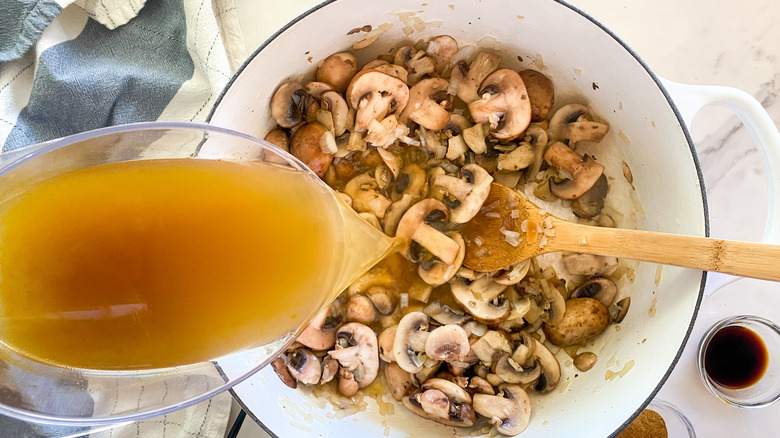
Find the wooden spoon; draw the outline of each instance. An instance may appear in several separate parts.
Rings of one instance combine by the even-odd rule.
[[[718,272],[746,277],[780,281],[780,246],[625,229],[607,228],[571,223],[555,217],[544,211],[512,189],[493,183],[488,197],[479,213],[469,222],[462,232],[466,245],[465,257],[463,265],[473,270],[483,272],[501,270],[529,258],[546,253],[565,251],[613,256]]]

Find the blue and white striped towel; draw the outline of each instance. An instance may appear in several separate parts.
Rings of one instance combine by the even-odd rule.
[[[7,151],[76,133],[111,125],[142,121],[204,121],[217,96],[246,55],[233,0],[3,0],[0,9],[0,146]],[[230,395],[224,394],[198,405],[163,417],[89,435],[93,437],[224,437],[230,406]],[[80,430],[27,424],[0,415],[0,437],[32,437],[69,435]]]

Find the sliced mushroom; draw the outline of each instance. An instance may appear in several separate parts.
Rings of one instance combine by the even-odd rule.
[[[393,354],[396,361],[401,368],[408,372],[413,374],[422,370],[426,358],[425,353],[425,345],[429,334],[428,329],[429,321],[428,316],[421,312],[410,312],[401,319],[398,325],[393,345]]]
[[[356,110],[354,130],[358,132],[366,132],[371,121],[378,121],[384,119],[388,114],[401,110],[406,106],[409,96],[409,89],[406,83],[395,77],[370,69],[366,69],[357,73],[349,84],[346,92],[347,102],[351,108]]]
[[[532,388],[539,393],[544,393],[552,391],[557,386],[560,381],[561,375],[561,370],[560,365],[557,359],[544,344],[534,338],[535,345],[534,352],[534,357],[542,367],[542,373],[537,381]]]
[[[274,129],[269,132],[264,138],[264,140],[288,152],[289,152],[289,139],[287,135],[283,130],[279,129]]]
[[[571,200],[578,198],[593,187],[603,173],[604,167],[598,163],[589,155],[582,156],[561,142],[556,142],[548,147],[544,155],[544,159],[551,165],[558,169],[566,172],[573,177],[557,183],[550,178],[550,191],[559,198]]]
[[[291,128],[301,123],[305,120],[307,98],[308,94],[302,85],[296,82],[289,82],[281,85],[274,94],[271,101],[271,114],[275,122],[282,128]]]
[[[505,335],[500,332],[493,330],[488,330],[482,337],[471,343],[471,349],[474,353],[484,365],[491,367],[493,363],[493,359],[496,358],[498,353],[505,352],[510,355],[512,351],[510,342]]]
[[[484,123],[478,123],[472,126],[462,129],[463,140],[469,148],[476,154],[484,154],[487,150],[486,137],[490,131]]]
[[[439,73],[443,72],[449,63],[453,55],[458,52],[458,43],[454,38],[448,35],[440,35],[431,39],[427,45],[426,52],[435,62],[435,71]]]
[[[322,361],[322,374],[320,380],[320,384],[324,384],[329,382],[335,378],[339,371],[340,366],[338,361],[334,359],[330,356],[325,356]]]
[[[367,296],[358,294],[350,297],[347,303],[346,318],[348,322],[357,322],[363,324],[370,324],[374,322],[376,318],[376,313],[375,308],[371,300]]]
[[[449,211],[443,203],[432,198],[428,198],[415,204],[404,214],[399,223],[396,232],[396,236],[402,238],[407,242],[416,242],[445,263],[451,265],[455,262],[461,247],[451,238],[434,228],[426,222],[438,218],[449,219]],[[409,257],[408,248],[404,254]]]
[[[526,392],[519,385],[503,384],[498,387],[499,393],[495,396],[480,394],[475,394],[473,398],[473,407],[476,412],[490,419],[490,421],[495,427],[498,432],[504,435],[513,436],[520,434],[526,429],[530,421],[531,409],[530,400]]]
[[[464,329],[460,326],[455,324],[449,324],[437,328],[432,331],[427,338],[425,346],[425,352],[428,357],[442,361],[460,361],[464,360],[470,349],[468,335]]]
[[[464,279],[457,279],[451,282],[451,291],[454,299],[460,307],[471,315],[479,322],[490,325],[497,324],[507,319],[510,313],[511,309],[507,300],[501,296],[506,286],[495,283],[488,277],[469,283]]]
[[[495,138],[501,140],[512,140],[520,136],[527,128],[531,119],[531,108],[526,89],[520,76],[512,69],[499,69],[489,75],[481,84],[478,91],[480,98],[468,104],[468,108],[473,120],[478,123],[488,123],[491,129],[491,135]]]
[[[337,333],[336,349],[328,352],[331,357],[338,360],[343,370],[348,370],[350,374],[342,376],[347,380],[353,379],[357,384],[359,388],[363,388],[371,384],[376,377],[379,369],[379,363],[377,339],[373,330],[367,326],[356,322],[351,322],[340,327]]]
[[[330,308],[326,308],[317,314],[310,322],[304,330],[298,337],[296,341],[309,348],[319,351],[327,350],[333,347],[336,341],[337,326],[333,324],[330,315]]]
[[[544,319],[546,323],[554,325],[559,323],[563,319],[566,307],[565,300],[563,296],[559,290],[551,285],[547,282],[543,280],[542,285],[542,295],[547,304],[547,306],[544,312]]]
[[[317,100],[321,100],[324,93],[328,91],[335,91],[334,87],[328,83],[316,81],[312,81],[305,84],[304,87],[309,96],[313,97]]]
[[[271,362],[271,366],[274,371],[283,383],[287,386],[293,389],[297,388],[297,381],[291,375],[284,358],[278,357]]]
[[[354,374],[349,369],[344,367],[340,367],[338,373],[339,379],[338,384],[339,390],[344,396],[351,397],[355,395],[360,388],[359,384],[356,380]]]
[[[424,418],[430,419],[444,425],[459,427],[469,427],[473,425],[475,420],[474,410],[471,406],[472,398],[465,390],[454,383],[443,379],[435,378],[425,382],[420,389],[403,398],[404,405],[414,413]]]
[[[466,387],[467,391],[472,392],[472,399],[474,394],[478,394],[495,395],[495,390],[486,379],[478,376],[474,376],[469,379],[469,383]]]
[[[459,98],[468,104],[475,101],[480,98],[480,93],[478,93],[478,89],[486,77],[498,69],[501,62],[501,56],[494,54],[481,51],[470,65],[462,61],[454,66],[450,77],[451,87],[455,89]]]
[[[341,93],[345,91],[358,70],[358,64],[354,55],[347,52],[339,52],[331,55],[326,58],[318,68],[316,73],[317,81],[323,82],[332,85],[337,92]]]
[[[548,143],[548,136],[545,130],[538,126],[531,124],[526,130],[524,140],[532,144],[534,151],[534,163],[526,169],[526,180],[536,180],[536,176],[540,172],[541,168],[544,163],[544,156]]]
[[[409,72],[408,77],[408,83],[413,86],[426,75],[435,72],[436,65],[436,61],[423,50],[417,50],[410,46],[403,46],[395,54],[394,59],[394,63],[402,66]]]
[[[566,301],[566,309],[562,320],[556,325],[544,323],[542,328],[548,340],[556,346],[564,347],[582,344],[598,336],[605,331],[610,320],[609,313],[606,307],[596,299],[590,298],[574,298]]]
[[[458,203],[457,207],[452,209],[450,220],[455,223],[465,223],[472,219],[479,211],[490,192],[491,183],[493,179],[488,172],[477,164],[467,164],[461,168],[460,177],[445,175],[438,175],[433,182],[433,186],[442,188],[450,195],[457,199]]]
[[[356,211],[370,213],[380,219],[384,218],[386,212],[392,202],[377,191],[378,186],[376,180],[367,172],[355,177],[348,182],[343,191],[352,198],[352,206]]]
[[[588,107],[582,104],[572,103],[563,106],[556,111],[550,119],[549,123],[549,127],[547,130],[550,141],[561,141],[568,138],[568,124],[577,120],[582,115],[588,113]]]
[[[403,194],[400,199],[392,203],[388,208],[385,215],[383,229],[386,234],[391,236],[396,234],[397,227],[401,218],[411,205],[413,200],[412,196],[408,194]]]
[[[531,366],[525,367],[511,358],[509,353],[501,352],[493,362],[492,371],[502,379],[505,383],[520,384],[526,385],[537,381],[542,372],[542,367],[539,361],[533,362]]]
[[[458,254],[452,264],[447,264],[441,261],[437,260],[426,262],[421,262],[418,266],[418,274],[421,279],[431,286],[439,286],[446,283],[455,276],[461,266],[465,256],[465,242],[460,233],[450,233],[449,237],[458,244],[459,248]]]
[[[402,167],[399,174],[396,179],[394,187],[390,197],[396,202],[404,195],[408,194],[412,201],[416,201],[423,197],[426,187],[427,176],[425,171],[418,165],[413,163],[409,163]]]
[[[532,113],[531,122],[540,122],[546,120],[548,114],[554,104],[554,87],[552,81],[543,74],[534,70],[529,69],[518,72],[523,80],[527,90],[531,106]]]
[[[393,346],[398,326],[397,324],[384,329],[378,336],[378,347],[379,357],[386,362],[390,363],[395,362],[395,357],[393,353]]]
[[[410,120],[429,130],[439,131],[445,128],[450,120],[450,113],[446,108],[451,105],[453,96],[446,93],[449,85],[447,80],[440,78],[428,78],[418,81],[409,91],[409,97],[408,102],[403,111],[399,114],[398,118],[401,123],[405,123]]]
[[[347,103],[341,95],[334,91],[326,91],[321,98],[323,109],[331,112],[334,129],[334,134],[337,138],[345,133],[347,126],[349,109]]]
[[[629,309],[631,301],[631,297],[625,297],[617,302],[616,305],[617,310],[613,318],[613,322],[617,323],[621,323],[624,319]]]
[[[513,285],[519,283],[528,273],[530,266],[530,259],[516,264],[508,268],[498,272],[493,278],[494,282],[501,285]]]
[[[572,201],[572,210],[578,217],[586,219],[592,218],[600,213],[604,204],[604,198],[606,197],[608,190],[608,185],[606,175],[602,174],[591,188],[578,198]]]
[[[403,369],[395,363],[389,363],[385,368],[385,378],[391,394],[396,401],[400,401],[411,392],[414,387],[414,381],[412,375]]]
[[[289,358],[287,365],[290,375],[297,381],[306,384],[315,384],[320,381],[322,369],[319,358],[310,351],[306,349],[297,349],[287,357]]]
[[[375,67],[368,67],[380,72],[384,73],[397,78],[408,84],[408,78],[409,72],[402,66],[397,65],[384,62],[384,64],[373,66]]]
[[[397,303],[395,299],[391,297],[391,291],[385,288],[373,286],[366,291],[366,294],[374,306],[377,312],[385,316],[390,315],[396,310]]]
[[[583,284],[578,287],[570,294],[570,298],[582,298],[586,297],[595,299],[602,303],[605,307],[609,307],[614,301],[618,291],[617,287],[613,281],[605,277],[596,277],[588,280]]]
[[[324,152],[322,146],[329,132],[326,127],[317,122],[311,122],[300,126],[295,132],[292,137],[290,148],[290,153],[305,164],[316,174],[321,178],[324,176],[333,159],[333,154]]]
[[[456,324],[460,325],[472,319],[471,316],[461,313],[442,303],[438,299],[424,308],[423,312],[438,323],[443,325],[452,324]]]
[[[569,145],[575,148],[579,142],[583,141],[600,142],[606,135],[609,131],[609,125],[588,120],[579,120],[568,124],[568,133]]]
[[[499,154],[497,162],[497,169],[505,171],[518,171],[526,168],[533,164],[535,156],[534,150],[532,145],[522,141],[518,146],[508,153]]]
[[[562,256],[562,260],[567,271],[573,275],[583,275],[588,277],[597,276],[608,276],[616,271],[618,264],[618,259],[611,256],[602,256],[590,254],[577,254],[567,254]]]

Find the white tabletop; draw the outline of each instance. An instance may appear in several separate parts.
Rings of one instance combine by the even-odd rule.
[[[730,0],[569,0],[575,5],[606,25],[636,51],[656,73],[668,79],[683,83],[732,86],[745,90],[762,102],[777,125],[780,121],[780,4],[775,0],[752,0],[737,2]],[[678,365],[657,396],[675,405],[690,419],[699,437],[775,436],[780,425],[780,404],[752,411],[741,410],[724,404],[707,392],[699,379],[695,364],[696,347],[704,331],[722,317],[748,312],[780,321],[780,284],[741,279],[705,300],[689,342]],[[707,108],[698,115],[691,128],[705,177],[713,237],[741,240],[756,241],[761,237],[768,200],[763,165],[749,136],[736,117],[724,109]],[[287,21],[320,2],[311,0],[284,2],[264,0],[235,0],[249,53]],[[239,438],[264,438],[269,436],[249,419],[244,423]]]

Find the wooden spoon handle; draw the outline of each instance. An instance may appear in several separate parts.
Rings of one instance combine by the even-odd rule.
[[[760,279],[780,281],[780,246],[773,245],[689,236],[634,230],[592,227],[555,220],[554,224],[555,236],[549,238],[544,252],[563,251],[570,251],[613,256],[698,269]]]

